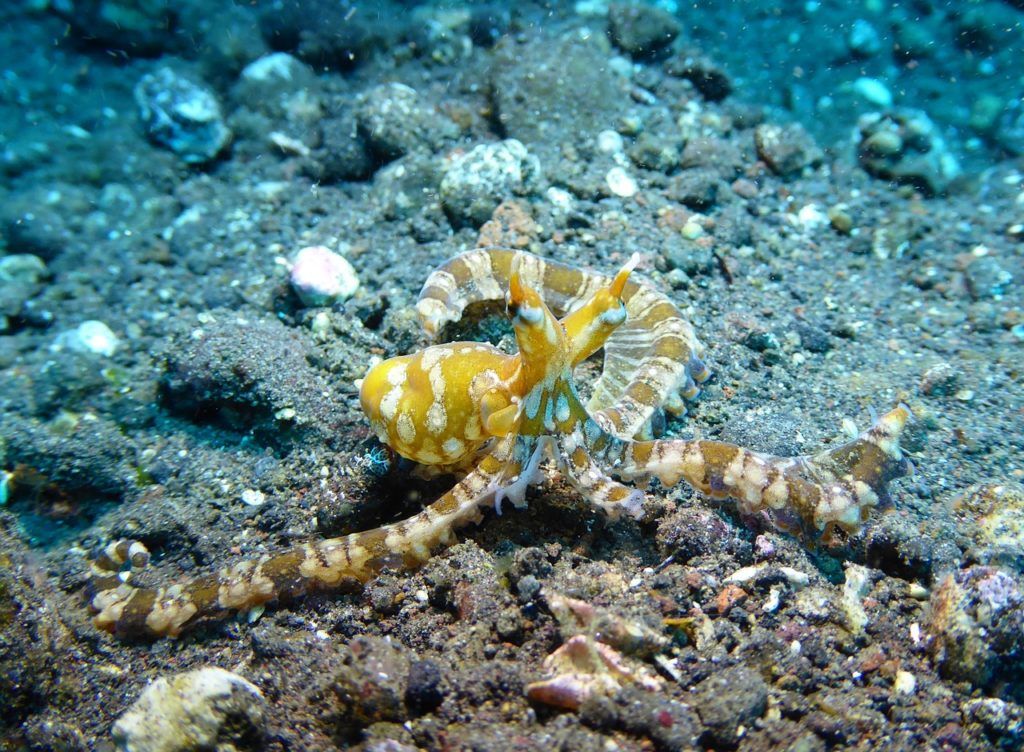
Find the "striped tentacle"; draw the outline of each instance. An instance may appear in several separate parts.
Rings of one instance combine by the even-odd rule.
[[[626,283],[622,298],[627,310],[627,319],[606,342],[603,372],[595,387],[587,407],[606,430],[625,438],[648,432],[651,416],[662,407],[678,415],[685,411],[684,399],[693,399],[699,391],[698,385],[711,375],[701,359],[704,348],[678,308],[665,295],[632,280]],[[458,321],[471,303],[503,301],[510,277],[513,258],[519,256],[519,272],[524,283],[541,291],[548,306],[558,316],[574,311],[609,282],[609,277],[520,251],[500,248],[482,248],[459,254],[431,273],[422,289],[417,306],[422,325],[434,337],[446,323]]]
[[[655,476],[667,487],[682,481],[713,498],[735,498],[741,514],[765,513],[779,530],[830,539],[837,528],[851,534],[857,531],[875,507],[888,501],[887,484],[911,470],[899,447],[899,437],[910,415],[909,408],[900,404],[855,439],[839,447],[812,456],[788,458],[762,454],[724,442],[696,440],[619,441],[590,429],[591,452],[601,463],[626,480]]]
[[[454,543],[454,529],[480,519],[480,507],[492,502],[496,493],[520,476],[520,466],[515,457],[515,436],[501,440],[493,452],[482,459],[477,468],[442,497],[409,519],[360,533],[310,543],[254,561],[242,562],[204,577],[155,589],[131,587],[116,571],[127,559],[127,542],[116,544],[94,562],[93,586],[97,591],[92,601],[95,626],[121,636],[174,637],[204,618],[222,618],[234,612],[244,612],[269,602],[293,600],[309,592],[341,590],[369,580],[385,568],[412,569],[424,564],[434,550]]]

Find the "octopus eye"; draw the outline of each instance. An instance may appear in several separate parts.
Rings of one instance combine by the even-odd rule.
[[[623,323],[627,316],[625,305],[620,302],[617,306],[602,312],[598,317],[601,323],[612,326],[617,326]]]
[[[511,305],[510,308],[510,313],[516,322],[524,323],[531,326],[535,326],[541,323],[544,319],[543,312],[540,308],[526,305],[516,306],[513,313]]]

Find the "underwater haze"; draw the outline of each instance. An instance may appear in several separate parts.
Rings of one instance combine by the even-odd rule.
[[[7,0],[0,5],[0,752],[640,751],[1024,750],[1024,0],[687,1]]]

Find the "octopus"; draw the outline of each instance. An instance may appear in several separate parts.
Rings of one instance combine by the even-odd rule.
[[[517,250],[483,247],[456,256],[428,275],[416,307],[425,332],[435,337],[447,323],[459,321],[472,303],[504,303],[518,349],[513,354],[480,342],[447,342],[374,364],[360,383],[360,403],[376,435],[394,452],[425,467],[462,477],[451,489],[407,520],[344,536],[311,541],[290,550],[235,564],[195,579],[155,588],[134,587],[130,577],[148,558],[138,542],[112,542],[92,564],[94,624],[121,637],[175,637],[202,620],[255,611],[317,591],[349,590],[387,570],[411,570],[456,541],[455,530],[482,519],[482,509],[524,506],[527,489],[557,470],[588,503],[610,517],[642,518],[648,492],[631,483],[646,484],[656,478],[666,490],[681,482],[712,498],[734,500],[741,515],[762,515],[780,530],[827,541],[838,532],[855,533],[875,508],[887,502],[887,485],[909,471],[898,440],[911,412],[900,404],[849,442],[813,455],[789,457],[772,456],[722,441],[653,437],[653,419],[663,410],[680,415],[711,373],[702,361],[703,348],[690,324],[670,299],[634,276],[635,255],[612,278]],[[603,348],[604,365],[585,405],[577,388],[574,369]]]

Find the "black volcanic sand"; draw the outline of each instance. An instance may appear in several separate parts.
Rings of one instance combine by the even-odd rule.
[[[571,6],[369,7],[310,1],[273,12],[262,5],[108,3],[137,10],[131,25],[109,23],[100,0],[50,14],[11,3],[0,14],[0,250],[42,258],[43,275],[0,274],[0,457],[10,475],[0,521],[0,750],[114,750],[110,728],[154,678],[213,664],[251,680],[268,700],[266,739],[239,750],[644,750],[1019,749],[1024,740],[1024,385],[1024,141],[1020,116],[1023,12],[1011,2],[970,4],[966,10],[857,9],[828,1],[779,13],[772,3],[709,4],[678,17],[614,7],[610,17],[577,14]],[[412,306],[430,269],[477,242],[479,221],[439,197],[440,179],[456,155],[505,137],[521,140],[542,168],[536,183],[508,193],[521,248],[609,273],[637,251],[643,275],[685,311],[705,344],[713,377],[686,418],[666,422],[666,434],[727,440],[780,455],[817,451],[903,400],[917,416],[903,440],[917,473],[894,484],[892,508],[874,514],[861,533],[832,547],[807,545],[685,489],[652,487],[645,521],[607,522],[558,480],[530,492],[528,509],[491,513],[416,574],[386,572],[362,592],[320,597],[201,627],[174,641],[120,642],[90,625],[87,559],[112,539],[140,539],[154,557],[139,583],[162,584],[311,540],[403,518],[452,485],[452,479],[419,480],[385,457],[363,418],[354,384],[372,360],[425,347]],[[551,612],[558,594],[589,602],[612,622],[642,625],[665,640],[625,660],[663,679],[656,692],[629,683],[571,713],[528,701],[524,686],[545,676],[543,660],[574,633]],[[164,65],[211,89],[234,139],[217,159],[193,166],[148,138],[132,94],[137,81]],[[858,159],[857,118],[878,109],[852,90],[858,77],[883,78],[899,106],[926,113],[934,127],[929,164],[888,172]],[[328,308],[305,308],[290,288],[285,260],[318,243],[345,253],[362,282],[355,296]],[[309,66],[309,77],[269,98],[238,83],[242,66],[270,51],[288,51]],[[93,318],[107,323],[121,344],[111,357],[53,347],[60,335]],[[877,47],[852,52],[847,39],[858,17],[878,31]],[[499,320],[465,324],[459,336],[510,341]],[[386,107],[395,81],[411,88],[415,106],[395,117]],[[635,196],[615,195],[605,177],[618,166],[637,182]],[[599,149],[601,132],[622,133],[622,152]],[[959,160],[959,176],[932,174],[949,157]],[[599,360],[580,369],[583,382],[594,379]]]

